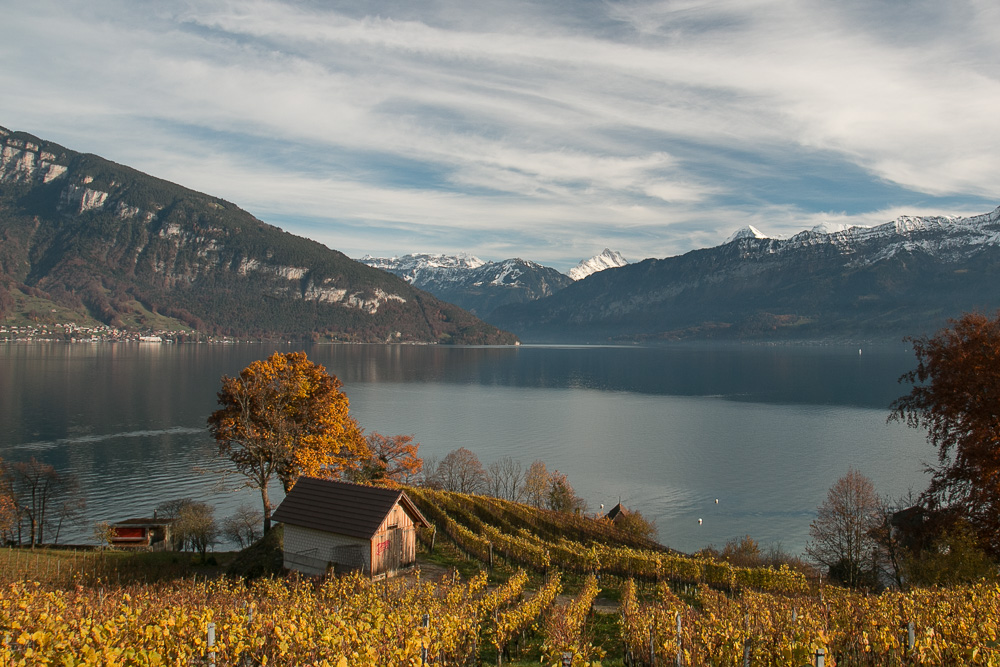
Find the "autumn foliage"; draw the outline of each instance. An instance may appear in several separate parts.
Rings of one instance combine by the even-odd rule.
[[[269,527],[270,505],[267,486],[273,478],[279,479],[287,493],[300,475],[337,478],[356,465],[368,452],[360,427],[349,413],[348,397],[339,390],[343,384],[321,366],[309,361],[304,352],[274,353],[270,358],[253,362],[234,377],[223,377],[218,399],[221,408],[212,414],[207,423],[218,444],[219,454],[228,457],[247,480],[246,485],[260,490],[264,507],[265,529]]]
[[[373,432],[366,437],[367,455],[364,461],[349,475],[355,482],[394,485],[411,483],[422,470],[424,462],[417,455],[420,444],[414,442],[412,435],[385,436],[377,432]]]
[[[905,421],[909,426],[927,428],[929,442],[937,448],[938,462],[928,471],[933,473],[932,481],[924,496],[930,505],[953,510],[968,520],[976,530],[982,546],[996,556],[1000,555],[1000,313],[993,319],[979,313],[969,313],[934,335],[912,340],[918,361],[917,368],[900,379],[915,384],[909,394],[895,401],[890,419]]]

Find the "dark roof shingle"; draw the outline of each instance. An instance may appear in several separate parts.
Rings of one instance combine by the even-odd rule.
[[[417,524],[430,525],[412,502],[401,490],[367,486],[308,477],[300,477],[272,515],[273,521],[369,540],[374,534],[397,502],[401,503]]]
[[[625,508],[620,502],[607,513],[606,518],[612,521],[616,520],[619,516],[629,513]]]

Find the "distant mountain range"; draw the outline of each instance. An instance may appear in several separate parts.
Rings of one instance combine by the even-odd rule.
[[[192,329],[209,333],[255,336],[290,336],[343,341],[397,341],[490,344],[514,344],[515,337],[396,277],[358,263],[335,250],[264,223],[232,203],[164,181],[93,155],[78,153],[31,135],[0,129],[0,323],[29,319],[35,322],[94,320],[116,326],[139,328]]]
[[[601,270],[628,264],[619,253],[605,249],[600,255],[582,261],[566,275],[552,268],[519,258],[509,259],[498,262],[484,261],[472,255],[413,254],[390,258],[362,257],[359,262],[393,273],[417,287],[486,319],[500,306],[531,301],[552,295],[574,282]]]
[[[492,313],[489,321],[513,331],[527,341],[630,342],[715,338],[756,339],[898,338],[932,332],[963,312],[977,310],[993,313],[1000,306],[1000,209],[973,217],[903,217],[876,227],[805,231],[787,239],[770,239],[752,227],[739,231],[725,244],[664,259],[652,259],[599,272],[544,299],[505,306]]]
[[[422,255],[354,261],[335,250],[264,223],[233,204],[28,135],[0,128],[0,323],[92,321],[133,329],[181,329],[236,336],[291,336],[325,340],[510,344],[517,335],[530,342],[644,342],[692,339],[892,339],[931,332],[965,311],[1000,309],[1000,209],[973,217],[905,217],[874,227],[821,227],[784,239],[770,238],[752,226],[736,231],[724,245],[631,264],[610,249],[570,270],[571,276],[521,258],[488,263],[471,255]]]

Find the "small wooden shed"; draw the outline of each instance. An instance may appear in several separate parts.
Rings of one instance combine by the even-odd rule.
[[[360,570],[373,578],[390,576],[416,562],[416,526],[431,526],[407,495],[401,490],[367,486],[301,476],[273,514],[272,520],[284,524],[284,567],[311,575]]]
[[[176,519],[159,519],[154,514],[153,518],[132,518],[111,525],[111,546],[118,548],[144,549],[156,551],[173,549],[173,541],[171,528]]]

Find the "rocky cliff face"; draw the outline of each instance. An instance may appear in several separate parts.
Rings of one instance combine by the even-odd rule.
[[[58,210],[66,216],[81,216],[89,212],[107,214],[116,220],[137,222],[144,227],[139,242],[129,243],[117,235],[110,250],[123,250],[121,268],[133,273],[144,263],[148,263],[157,281],[167,287],[192,283],[216,271],[234,268],[237,275],[245,277],[254,274],[272,276],[280,281],[275,284],[272,295],[340,305],[374,314],[387,301],[406,303],[404,296],[377,289],[354,291],[338,286],[336,278],[314,277],[309,267],[285,265],[249,256],[249,250],[234,255],[225,242],[230,235],[224,226],[186,226],[178,222],[162,222],[164,205],[155,204],[150,211],[126,202],[123,184],[112,180],[101,186],[95,185],[95,177],[85,172],[69,174],[69,165],[56,163],[56,154],[41,150],[38,144],[5,133],[0,170],[0,182],[19,184],[47,184],[59,179]],[[225,210],[226,204],[211,200],[207,205],[218,210]],[[150,246],[151,236],[158,242]]]
[[[463,339],[462,327],[475,341],[512,342],[511,338],[393,277],[357,264],[340,253],[261,222],[229,202],[189,190],[90,155],[80,154],[26,135],[0,128],[0,228],[6,248],[0,252],[1,277],[8,283],[57,294],[69,305],[79,305],[101,314],[101,320],[114,319],[117,306],[132,298],[184,314],[188,321],[229,331],[319,332],[361,340],[389,338],[454,342]]]
[[[57,156],[47,151],[42,151],[38,145],[29,141],[10,136],[10,132],[0,127],[0,138],[3,142],[2,149],[0,153],[0,182],[9,183],[31,183],[36,182],[47,183],[65,174],[67,166],[56,162]]]

